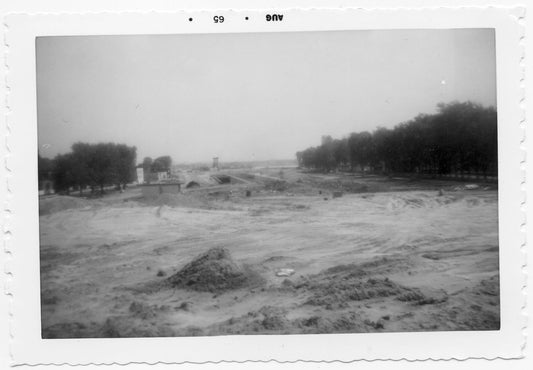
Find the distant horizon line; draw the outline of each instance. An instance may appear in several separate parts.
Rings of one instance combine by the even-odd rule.
[[[250,164],[254,163],[277,162],[297,162],[297,158],[291,159],[275,159],[253,160],[226,160],[228,161],[221,160],[219,156],[219,166],[221,165],[235,163],[250,163]],[[197,165],[212,164],[212,161],[184,161],[172,163],[172,166],[181,165]],[[215,158],[217,157],[212,157]]]

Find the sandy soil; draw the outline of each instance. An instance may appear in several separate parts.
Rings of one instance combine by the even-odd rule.
[[[238,334],[321,333],[450,330],[499,330],[499,306],[497,192],[494,187],[483,185],[474,190],[467,190],[459,183],[335,175],[306,174],[293,169],[232,174],[248,182],[196,190],[180,195],[144,200],[136,188],[96,200],[55,196],[41,199],[41,293],[43,338],[80,337],[170,336]],[[227,266],[241,266],[257,278],[233,288],[199,290],[188,286],[166,284],[172,277],[198,256],[215,247],[223,247],[231,260]],[[294,275],[281,277],[275,274],[284,268],[293,269]],[[332,191],[343,191],[342,197],[332,198]],[[245,190],[251,190],[252,197],[245,197]]]

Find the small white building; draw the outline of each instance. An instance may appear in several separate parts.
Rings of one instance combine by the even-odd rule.
[[[142,168],[138,168],[136,169],[137,177],[137,181],[139,184],[143,184],[145,182],[144,177],[144,169]]]

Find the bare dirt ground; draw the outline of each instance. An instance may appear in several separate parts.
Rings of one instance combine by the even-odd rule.
[[[453,330],[499,330],[499,283],[498,266],[497,191],[494,185],[479,184],[479,189],[467,190],[464,183],[305,173],[295,169],[264,169],[231,173],[239,180],[236,184],[197,188],[180,195],[165,195],[155,199],[143,199],[139,188],[131,188],[122,194],[117,193],[95,200],[61,196],[44,198],[40,201],[42,334],[44,338],[177,336],[241,334],[320,333]],[[294,275],[277,276],[281,269],[293,269]],[[333,191],[343,191],[342,197],[332,198]]]

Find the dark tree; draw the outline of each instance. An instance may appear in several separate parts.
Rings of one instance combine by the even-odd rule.
[[[365,167],[369,166],[374,159],[374,150],[373,146],[372,135],[368,132],[363,132],[359,133],[352,133],[348,139],[349,160],[353,171],[358,165],[362,171],[364,171]]]
[[[72,170],[75,180],[75,185],[77,185],[79,189],[80,195],[86,186],[95,186],[91,184],[91,180],[93,177],[93,170],[89,166],[92,156],[94,156],[94,146],[90,144],[78,142],[78,143],[73,144],[71,148],[75,166]]]
[[[148,176],[150,174],[152,166],[153,161],[151,157],[145,157],[143,160],[142,165],[143,171],[145,175],[146,176]]]
[[[344,138],[339,140],[334,140],[332,143],[332,148],[334,163],[337,168],[344,168],[349,165],[349,158],[348,139]]]
[[[116,164],[117,157],[115,144],[109,143],[99,143],[91,147],[91,155],[89,159],[88,165],[90,177],[90,184],[93,188],[96,186],[100,188],[100,192],[104,194],[104,186],[111,185],[118,183],[118,168]]]
[[[43,184],[45,181],[52,180],[53,178],[53,168],[54,164],[52,159],[43,157],[39,155],[38,156],[38,189],[41,190],[43,189]]]
[[[70,188],[76,185],[74,170],[76,164],[72,153],[58,155],[54,158],[53,163],[53,177],[54,185],[56,192],[70,194]]]
[[[116,154],[117,158],[115,163],[117,167],[117,183],[119,187],[125,188],[127,184],[133,182],[136,178],[136,171],[135,167],[136,159],[136,147],[129,147],[123,144],[116,145]]]
[[[153,162],[151,166],[151,171],[154,172],[165,172],[170,171],[172,162],[172,160],[170,156],[162,156],[157,158],[156,158]]]

